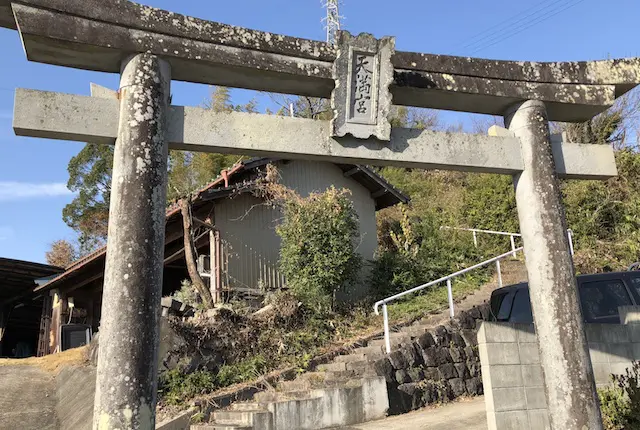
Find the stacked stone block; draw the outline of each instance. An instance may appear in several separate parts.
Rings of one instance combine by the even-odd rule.
[[[402,413],[417,409],[429,404],[449,401],[458,397],[479,395],[483,393],[480,362],[476,334],[476,323],[487,316],[488,309],[484,305],[459,314],[450,324],[430,329],[409,341],[402,343],[396,350],[374,362],[374,368],[377,375],[384,376],[386,380],[391,414]]]

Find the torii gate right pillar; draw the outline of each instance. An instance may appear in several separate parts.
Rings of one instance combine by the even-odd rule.
[[[529,282],[530,294],[545,384],[546,396],[552,429],[581,430],[602,430],[602,424],[589,352],[584,330],[573,264],[566,234],[567,228],[552,151],[548,119],[544,103],[540,101],[527,101],[514,106],[505,114],[505,125],[521,140],[521,149],[525,170],[514,176],[515,191]]]

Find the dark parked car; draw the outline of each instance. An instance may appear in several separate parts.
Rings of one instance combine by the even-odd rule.
[[[615,324],[619,323],[618,306],[640,305],[640,271],[632,271],[607,273],[577,276],[579,295],[584,321],[590,323],[608,323]],[[518,323],[533,323],[529,292],[528,283],[521,283],[495,290],[492,294],[490,302],[491,320]]]

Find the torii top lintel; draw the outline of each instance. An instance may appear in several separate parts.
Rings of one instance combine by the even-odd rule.
[[[337,55],[335,47],[326,43],[242,28],[186,16],[122,0],[0,0],[0,26],[19,30],[28,60],[77,68],[118,73],[123,58],[135,52],[150,52],[161,56],[171,64],[173,79],[185,81],[328,98],[334,88],[333,65]],[[394,104],[502,115],[510,104],[527,99],[541,100],[546,103],[550,121],[583,121],[601,112],[613,104],[614,100],[640,83],[640,58],[579,62],[518,62],[404,52],[397,51],[392,54],[393,80],[390,88]]]

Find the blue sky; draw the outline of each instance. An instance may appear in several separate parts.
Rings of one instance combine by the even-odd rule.
[[[399,50],[503,59],[547,61],[580,60],[640,56],[640,3],[636,0],[480,0],[454,0],[444,1],[404,0],[393,2],[378,0],[345,0],[340,13],[345,16],[342,27],[354,33],[371,32],[377,36],[394,35]],[[81,143],[15,137],[11,127],[13,93],[16,87],[30,88],[88,95],[90,81],[116,88],[118,76],[27,62],[17,32],[0,29],[0,45],[4,49],[0,71],[0,209],[0,257],[42,261],[50,243],[59,238],[74,240],[74,234],[62,221],[61,210],[73,198],[65,188],[68,162],[82,147]],[[325,36],[321,19],[324,14],[321,0],[235,0],[230,2],[193,0],[146,0],[145,4],[211,20],[293,36],[323,40]],[[208,88],[202,85],[173,83],[173,104],[198,105],[207,96]],[[233,91],[234,103],[244,103],[255,95],[247,91]],[[468,121],[465,116],[443,112],[442,119],[449,121]],[[269,105],[268,97],[258,95],[262,108]]]

